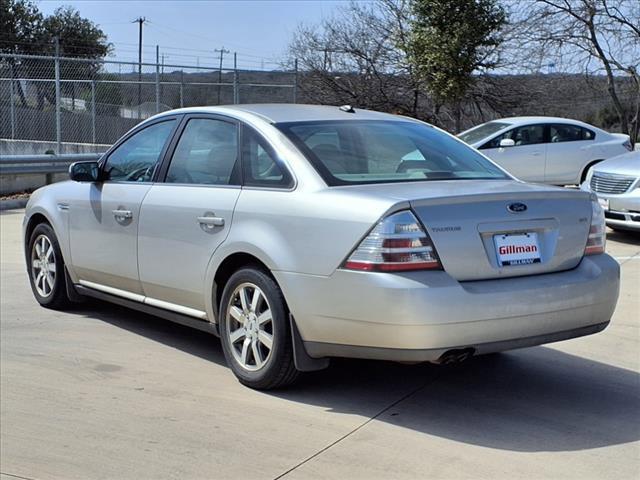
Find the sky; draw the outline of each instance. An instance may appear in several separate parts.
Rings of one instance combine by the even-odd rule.
[[[285,57],[288,44],[298,24],[303,23],[315,23],[324,16],[329,14],[338,6],[347,4],[348,0],[263,0],[191,1],[183,0],[163,1],[91,0],[77,1],[39,0],[38,5],[44,15],[52,14],[59,6],[69,5],[79,10],[80,14],[98,24],[107,35],[109,42],[113,43],[115,56],[120,60],[137,60],[138,24],[132,22],[139,17],[145,17],[147,21],[143,28],[144,61],[155,61],[155,45],[159,45],[161,54],[165,55],[165,64],[198,64],[202,66],[218,66],[220,52],[214,52],[223,48],[231,52],[223,55],[224,66],[231,66],[233,52],[238,52],[238,68],[270,68]]]

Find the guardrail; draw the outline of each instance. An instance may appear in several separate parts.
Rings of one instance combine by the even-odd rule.
[[[69,154],[53,155],[49,154],[33,155],[0,155],[0,175],[42,174],[50,174],[67,172],[70,165],[75,162],[80,161],[97,161],[102,155],[102,153],[89,153],[85,154]]]

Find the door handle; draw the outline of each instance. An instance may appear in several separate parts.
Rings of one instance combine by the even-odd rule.
[[[112,210],[113,215],[118,219],[131,219],[133,215],[132,216],[132,211],[128,210],[118,209],[114,209],[116,210]]]
[[[532,152],[531,155],[534,156],[541,156],[542,154],[542,152],[538,152],[540,151],[536,152]]]
[[[211,227],[224,226],[225,222],[224,218],[220,217],[210,216],[199,216],[201,217],[197,217],[198,222],[203,226]]]

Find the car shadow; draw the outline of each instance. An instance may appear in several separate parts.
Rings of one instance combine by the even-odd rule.
[[[640,375],[633,371],[565,353],[548,347],[535,347],[506,353],[477,357],[460,366],[446,367],[429,364],[405,365],[389,362],[334,359],[328,369],[303,375],[296,384],[288,388],[264,393],[284,400],[319,406],[331,413],[370,416],[375,398],[388,409],[381,408],[376,420],[426,434],[484,447],[521,452],[574,451],[627,443],[640,440]],[[92,319],[102,321],[215,363],[226,365],[219,340],[211,335],[121,307],[92,301],[76,311]],[[397,400],[407,397],[395,405],[388,401],[390,392],[397,392]]]
[[[622,243],[627,244],[640,246],[640,232],[635,232],[619,230],[613,230],[609,228],[607,230],[607,240],[611,240]]]

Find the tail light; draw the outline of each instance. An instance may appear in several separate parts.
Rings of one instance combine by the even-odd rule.
[[[430,269],[442,269],[441,265],[432,242],[427,233],[411,211],[406,210],[389,215],[382,219],[361,242],[351,254],[344,264],[344,268],[355,270],[370,271],[400,271]]]
[[[584,255],[595,255],[604,253],[606,241],[606,225],[604,211],[597,201],[597,198],[592,198],[592,215],[590,229],[584,253]]]
[[[623,145],[627,150],[632,151],[633,151],[633,147],[631,143],[630,139],[627,139],[623,144]]]

